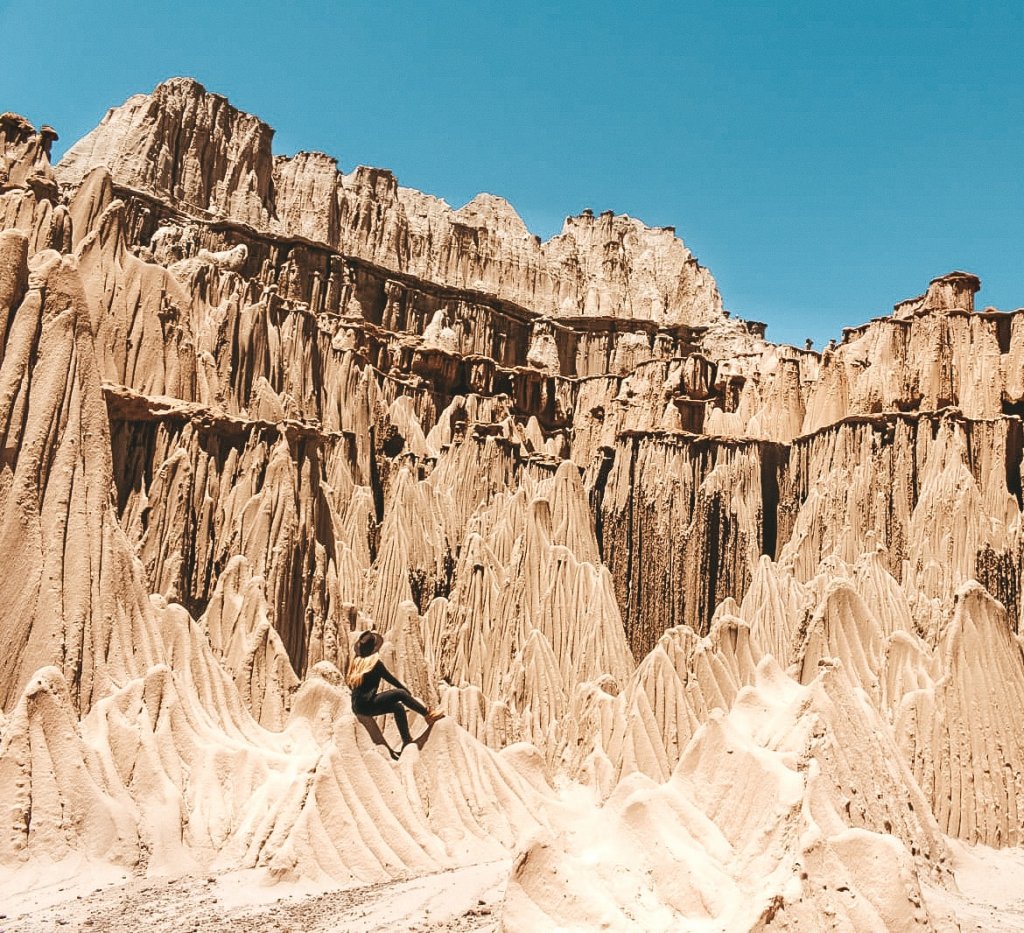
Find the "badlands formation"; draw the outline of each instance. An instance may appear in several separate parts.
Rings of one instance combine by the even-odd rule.
[[[229,907],[153,914],[169,879],[185,888],[242,873],[253,891],[352,890],[354,906],[427,875],[434,890],[488,865],[500,875],[497,897],[418,919],[424,929],[917,930],[976,928],[963,887],[969,865],[1010,856],[1024,843],[1024,663],[1021,635],[1024,312],[975,311],[976,277],[953,272],[817,353],[765,341],[764,326],[729,316],[712,277],[674,234],[620,215],[583,213],[542,244],[503,199],[482,194],[457,211],[371,167],[345,173],[324,153],[273,156],[271,128],[186,78],[126,100],[52,166],[53,129],[0,115],[0,784],[0,928],[49,930],[54,919],[86,929],[229,929]],[[350,708],[344,679],[353,636],[371,626],[385,635],[384,658],[413,691],[449,714],[394,761]],[[135,917],[116,924],[91,892],[108,876],[137,892]],[[278,904],[262,915],[267,928],[348,929],[328,909],[299,921]],[[49,914],[29,903],[51,878]],[[982,927],[1023,919],[1009,904]]]

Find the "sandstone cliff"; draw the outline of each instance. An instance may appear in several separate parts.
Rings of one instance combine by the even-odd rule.
[[[517,854],[502,921],[507,930],[573,922],[628,927],[642,914],[655,928],[701,923],[746,930],[785,920],[798,929],[928,929],[941,920],[921,889],[951,884],[948,836],[996,847],[1022,844],[1024,655],[1021,639],[1024,312],[973,311],[977,278],[955,272],[819,353],[767,343],[762,326],[726,316],[714,282],[672,232],[608,213],[568,219],[562,234],[540,244],[503,199],[482,194],[457,211],[373,168],[344,173],[322,153],[273,157],[271,128],[188,79],[174,79],[119,106],[51,168],[52,131],[10,114],[0,117],[0,550],[9,568],[0,583],[0,790],[5,809],[0,871],[80,854],[144,874],[254,866],[270,877],[366,883]],[[344,680],[353,636],[371,626],[384,634],[387,663],[420,695],[449,714],[395,765],[350,712]]]
[[[94,167],[106,166],[117,185],[172,201],[181,209],[198,217],[224,219],[285,238],[307,241],[377,265],[451,287],[488,293],[524,306],[542,315],[624,317],[667,323],[700,324],[716,322],[723,314],[714,280],[669,229],[651,229],[630,218],[609,213],[568,218],[561,234],[541,245],[506,201],[483,194],[454,212],[442,201],[400,186],[390,171],[360,167],[348,174],[340,173],[334,159],[321,153],[302,152],[293,157],[272,157],[272,129],[190,79],[171,79],[149,95],[139,95],[108,112],[99,127],[70,149],[61,164],[61,178],[68,184],[79,184]]]

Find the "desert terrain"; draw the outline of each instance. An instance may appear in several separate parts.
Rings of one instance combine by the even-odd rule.
[[[0,115],[0,875],[0,930],[1024,930],[1024,643],[1021,636],[1024,311],[974,307],[979,278],[949,270],[818,350],[773,344],[763,324],[730,314],[713,277],[671,228],[651,228],[628,216],[586,211],[542,243],[503,198],[483,193],[457,210],[376,168],[344,167],[323,152],[274,155],[272,128],[191,79],[174,78],[117,106],[52,165],[53,128],[12,113]],[[383,634],[385,662],[418,696],[447,715],[430,728],[413,715],[414,742],[392,761],[397,735],[389,717],[381,737],[352,714],[346,678],[353,640],[366,628]]]

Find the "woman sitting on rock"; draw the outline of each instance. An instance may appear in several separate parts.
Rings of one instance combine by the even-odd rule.
[[[355,643],[354,656],[350,662],[347,682],[352,691],[351,698],[353,712],[359,716],[373,717],[390,713],[394,715],[397,727],[402,740],[402,749],[412,742],[405,707],[410,708],[425,718],[428,724],[432,724],[445,715],[437,709],[431,710],[412,696],[406,687],[390,673],[380,658],[379,651],[384,639],[379,633],[367,630],[361,634]],[[382,679],[396,688],[377,692]],[[401,753],[391,750],[392,757],[397,760]]]

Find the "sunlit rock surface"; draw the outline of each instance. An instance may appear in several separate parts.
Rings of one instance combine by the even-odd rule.
[[[973,311],[978,278],[955,271],[818,353],[767,343],[763,326],[728,316],[713,279],[672,232],[608,213],[568,218],[561,234],[541,244],[504,199],[483,193],[456,210],[376,169],[343,170],[324,153],[273,156],[271,128],[186,78],[125,101],[51,167],[52,129],[0,115],[0,635],[0,875],[77,856],[144,876],[254,868],[268,882],[368,884],[512,858],[502,928],[936,929],[953,923],[922,891],[954,888],[950,839],[999,848],[1024,844],[1024,653],[1020,636],[1024,312]],[[369,626],[383,632],[385,661],[419,695],[448,714],[393,763],[378,734],[352,715],[344,680],[353,636]]]

